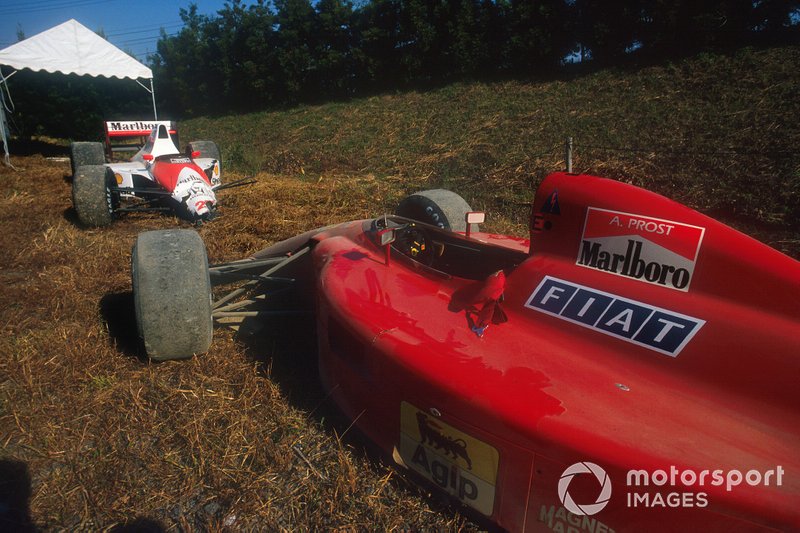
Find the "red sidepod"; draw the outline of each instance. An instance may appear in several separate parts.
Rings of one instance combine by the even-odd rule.
[[[383,251],[369,238],[366,222],[349,223],[316,234],[313,256],[317,277],[320,377],[338,404],[376,444],[422,478],[503,527],[514,531],[759,530],[800,528],[800,397],[797,393],[800,283],[798,263],[718,222],[667,199],[629,185],[593,177],[555,174],[543,181],[533,205],[531,255],[518,266],[505,272],[503,309],[508,321],[491,327],[482,338],[474,334],[462,308],[453,305],[453,298],[475,282],[425,272],[404,261],[384,262]],[[483,302],[495,302],[501,283],[487,280]],[[475,237],[498,247],[510,242],[507,238],[480,234]]]

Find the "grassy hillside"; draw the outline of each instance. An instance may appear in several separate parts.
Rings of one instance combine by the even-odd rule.
[[[182,124],[184,139],[203,137],[217,140],[229,165],[245,173],[263,172],[317,179],[333,173],[382,179],[402,178],[397,195],[418,187],[445,186],[460,192],[474,204],[522,224],[527,212],[514,204],[531,199],[534,185],[548,172],[564,168],[564,138],[574,137],[574,170],[625,180],[651,189],[715,215],[774,224],[797,224],[800,213],[800,154],[800,46],[765,50],[744,50],[732,56],[705,55],[674,64],[631,70],[608,70],[569,79],[537,83],[518,82],[459,84],[424,93],[388,94],[346,102],[230,117],[197,119]]]
[[[0,432],[0,530],[43,531],[351,531],[472,531],[479,527],[400,474],[387,459],[375,456],[317,382],[313,324],[277,318],[238,332],[219,327],[209,352],[187,361],[149,364],[138,340],[130,277],[130,249],[139,231],[184,227],[189,224],[162,214],[126,216],[108,228],[80,229],[70,202],[69,162],[11,151],[17,172],[0,165]],[[734,57],[701,57],[680,64],[628,72],[601,72],[567,81],[457,85],[426,93],[386,95],[351,102],[216,119],[198,119],[181,125],[183,139],[210,138],[221,144],[227,181],[258,173],[255,186],[220,192],[221,217],[199,229],[212,264],[239,259],[274,242],[323,225],[389,211],[408,190],[444,185],[464,194],[474,206],[490,211],[489,229],[525,234],[531,191],[546,172],[563,168],[563,137],[575,138],[575,169],[630,180],[724,217],[779,249],[800,257],[798,126],[800,47],[765,51],[745,51]]]
[[[402,476],[368,448],[318,383],[313,321],[282,318],[262,321],[238,332],[218,327],[210,351],[188,361],[149,363],[137,338],[130,272],[130,250],[139,231],[191,227],[184,221],[157,213],[124,217],[107,228],[79,228],[70,198],[69,162],[14,156],[17,172],[0,165],[0,288],[0,531],[472,531],[475,526]],[[274,176],[253,186],[225,193],[221,217],[199,229],[212,263],[240,259],[274,241],[339,220],[349,220],[370,211],[370,197],[361,192],[368,180],[309,182]],[[355,191],[342,201],[343,191]]]

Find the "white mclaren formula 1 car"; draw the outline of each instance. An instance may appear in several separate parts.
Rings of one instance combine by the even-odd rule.
[[[70,155],[73,176],[72,187],[72,201],[79,220],[85,226],[106,226],[125,212],[162,211],[173,212],[179,217],[195,223],[201,223],[212,219],[216,213],[217,203],[216,192],[223,188],[246,184],[242,181],[221,185],[220,156],[217,145],[210,141],[195,141],[188,144],[185,153],[181,153],[176,145],[176,133],[167,122],[156,122],[153,126],[145,143],[129,162],[107,163],[104,145],[98,142],[71,142]]]

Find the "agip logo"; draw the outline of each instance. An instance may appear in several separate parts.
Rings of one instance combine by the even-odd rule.
[[[699,227],[668,220],[590,207],[588,209],[576,264],[644,282],[685,292],[689,290],[705,229]]]
[[[398,450],[400,458],[404,464],[465,504],[488,516],[492,514],[494,507],[499,459],[499,453],[493,446],[477,438],[406,402],[402,402],[400,436]]]
[[[604,469],[594,463],[586,461],[574,464],[570,466],[563,472],[558,485],[558,491],[559,499],[567,510],[574,515],[583,516],[591,516],[603,510],[610,500],[612,489],[610,479]],[[588,474],[594,475],[600,486],[600,491],[595,501],[588,503],[579,503],[575,502],[569,492],[569,486],[575,476]]]

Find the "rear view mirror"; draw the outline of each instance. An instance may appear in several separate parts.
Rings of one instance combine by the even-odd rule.
[[[151,162],[154,158],[152,154],[145,154],[141,157],[146,161],[149,162]]]
[[[480,224],[484,223],[485,219],[485,212],[466,212],[466,224]]]
[[[469,239],[471,233],[471,229],[473,224],[482,224],[485,220],[485,212],[467,212],[465,216],[466,226],[466,231],[465,236]]]
[[[200,157],[201,153],[200,151],[194,151],[191,153],[191,157],[194,159]]]
[[[379,233],[380,241],[381,246],[385,246],[393,243],[396,239],[396,233],[395,228],[388,228],[383,230]]]
[[[392,227],[393,228],[386,228],[378,232],[379,239],[380,245],[384,247],[385,259],[385,266],[390,264],[391,249],[390,245],[396,240],[396,228]]]

